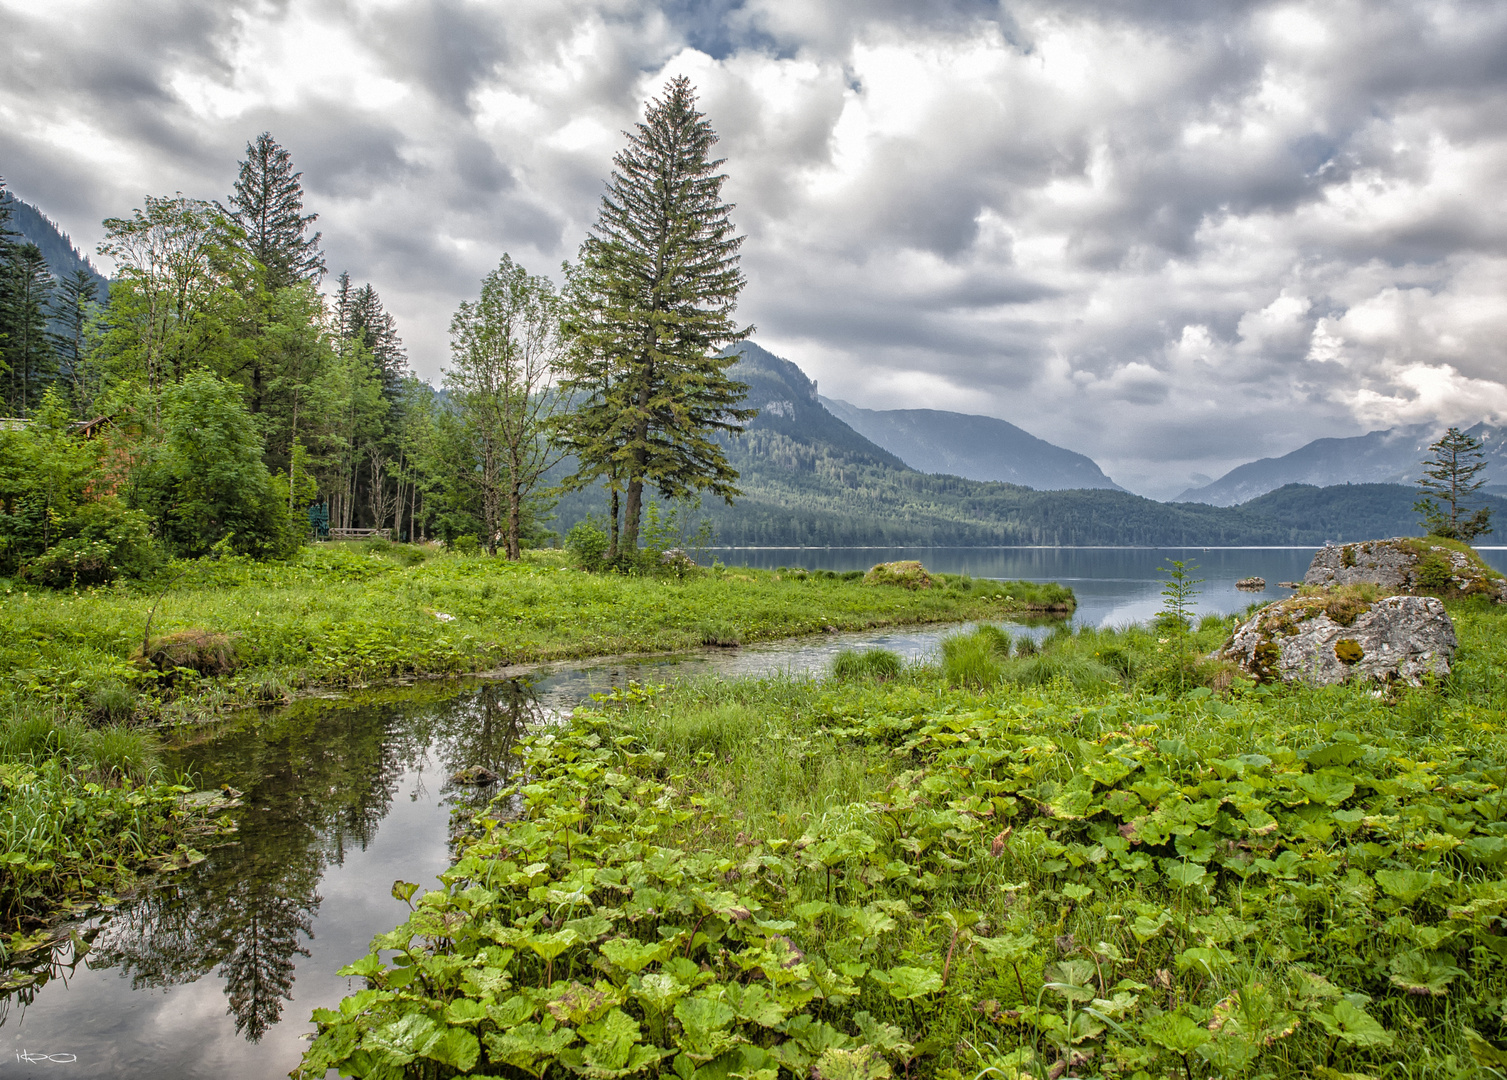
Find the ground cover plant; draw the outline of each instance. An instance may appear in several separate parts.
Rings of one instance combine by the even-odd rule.
[[[395,884],[414,914],[347,969],[360,988],[314,1017],[321,1027],[297,1075],[454,1076],[888,1077],[1461,1077],[1499,1074],[1506,1059],[1507,930],[1507,846],[1504,613],[1477,600],[1451,604],[1462,645],[1449,680],[1382,698],[1365,687],[1256,686],[1200,662],[1234,623],[1053,634],[1025,651],[998,632],[959,635],[968,663],[905,668],[849,655],[834,678],[631,687],[520,747],[517,814],[484,813],[437,888]],[[1042,683],[1034,665],[1051,658],[1060,668]]]
[[[232,555],[171,564],[149,580],[89,589],[44,590],[21,580],[0,580],[0,721],[9,725],[0,741],[0,896],[0,924],[14,929],[60,902],[123,886],[129,869],[176,852],[189,825],[178,821],[183,785],[155,768],[154,742],[143,722],[188,720],[227,706],[282,703],[306,688],[469,672],[534,660],[726,645],[843,628],[967,618],[1071,603],[1071,593],[1058,587],[938,576],[936,587],[921,592],[865,584],[851,576],[743,570],[679,571],[663,578],[585,573],[568,566],[564,552],[536,552],[520,563],[443,552],[437,548],[376,542],[308,547],[287,562],[260,562]]]

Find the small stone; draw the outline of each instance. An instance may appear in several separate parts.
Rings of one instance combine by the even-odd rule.
[[[472,785],[483,785],[495,783],[502,778],[498,774],[480,765],[472,765],[453,774],[451,778],[456,783]]]
[[[1258,576],[1251,576],[1239,580],[1235,583],[1235,587],[1240,590],[1247,591],[1264,591],[1266,587],[1266,583],[1265,579]]]

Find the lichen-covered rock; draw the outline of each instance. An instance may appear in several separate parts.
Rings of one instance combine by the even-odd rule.
[[[1304,585],[1328,586],[1372,583],[1392,592],[1453,596],[1487,595],[1499,602],[1507,602],[1507,578],[1486,565],[1469,546],[1428,538],[1406,537],[1327,546],[1317,552],[1304,579]]]
[[[1264,591],[1266,587],[1266,580],[1258,576],[1250,576],[1239,580],[1234,584],[1238,590],[1255,592]]]
[[[1417,686],[1424,675],[1447,676],[1457,644],[1453,625],[1440,599],[1420,596],[1390,596],[1369,602],[1355,592],[1301,595],[1266,606],[1237,629],[1216,656],[1233,662],[1246,674],[1260,681],[1303,681],[1318,685],[1331,685],[1352,680],[1403,681]]]

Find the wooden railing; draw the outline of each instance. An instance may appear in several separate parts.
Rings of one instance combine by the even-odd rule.
[[[329,540],[354,540],[378,538],[386,540],[391,540],[392,529],[387,528],[379,529],[363,528],[329,528],[328,533]]]

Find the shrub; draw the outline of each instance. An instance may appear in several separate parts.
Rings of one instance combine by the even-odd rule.
[[[834,659],[832,667],[833,677],[840,681],[854,681],[866,679],[884,681],[898,677],[904,667],[901,658],[894,652],[882,649],[869,649],[865,650],[843,649]]]
[[[609,538],[605,531],[593,520],[586,519],[576,523],[567,533],[565,544],[573,563],[580,569],[596,572],[603,569],[605,557],[609,546]]]
[[[476,556],[480,550],[480,542],[475,534],[463,533],[452,538],[448,545],[451,551],[464,556]]]

